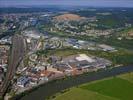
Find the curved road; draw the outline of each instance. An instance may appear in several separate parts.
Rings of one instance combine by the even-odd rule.
[[[77,86],[84,83],[90,82],[96,80],[102,79],[108,77],[110,77],[125,73],[129,72],[133,72],[133,65],[129,65],[131,66],[119,67],[115,68],[106,70],[104,70],[97,72],[89,74],[88,72],[88,74],[84,74],[79,76],[71,77],[64,80],[59,80],[55,82],[55,81],[47,83],[38,88],[39,89],[34,90],[31,92],[27,94],[26,95],[26,96],[19,98],[13,98],[13,100],[43,100],[48,97],[55,94],[56,93],[61,91],[62,90],[73,87],[73,86]]]

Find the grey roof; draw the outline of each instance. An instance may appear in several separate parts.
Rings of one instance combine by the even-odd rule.
[[[24,85],[28,82],[29,82],[30,79],[28,77],[24,76],[25,77],[21,77],[16,81],[19,82],[23,85]]]

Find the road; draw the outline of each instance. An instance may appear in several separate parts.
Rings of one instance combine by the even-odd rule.
[[[1,87],[0,88],[0,96],[3,96],[6,92],[11,82],[11,80],[12,80],[15,73],[17,67],[23,58],[25,53],[25,43],[23,42],[25,42],[23,38],[23,36],[19,35],[15,35],[12,37],[12,41],[11,54],[9,56],[9,62],[7,71],[5,79]]]
[[[67,78],[64,80],[58,80],[57,82],[55,81],[47,83],[43,85],[38,88],[26,93],[26,94],[23,98],[23,95],[21,98],[21,95],[16,97],[16,98],[11,99],[14,100],[43,100],[48,97],[55,94],[56,93],[61,91],[62,90],[73,87],[73,86],[77,86],[82,84],[96,80],[98,80],[108,77],[117,76],[115,75],[123,74],[129,72],[133,72],[133,65],[129,65],[131,66],[118,67],[111,69],[104,70],[97,72],[85,74],[81,75],[68,78]]]

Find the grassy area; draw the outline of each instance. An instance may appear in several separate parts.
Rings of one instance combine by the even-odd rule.
[[[95,92],[90,91],[79,88],[74,88],[72,89],[68,92],[64,93],[63,95],[57,96],[55,100],[89,100],[87,99],[92,100],[119,100],[108,96],[103,96],[105,95],[98,94]]]
[[[95,81],[96,82],[87,83],[78,87],[71,88],[70,90],[62,94],[60,94],[56,95],[54,99],[52,97],[52,100],[132,100],[133,98],[133,94],[132,96],[133,91],[133,87],[132,78],[128,78],[131,77],[133,77],[133,73],[127,73],[129,74],[125,74],[114,77],[109,78],[101,80]]]
[[[83,89],[99,93],[100,94],[112,97],[119,98],[121,100],[131,100],[132,97],[133,99],[133,94],[132,96],[133,90],[133,84],[128,81],[124,80],[125,79],[115,78],[111,78],[113,79],[106,80],[92,84],[90,84],[80,87]]]
[[[119,25],[119,23],[116,19],[115,21],[115,18],[110,18],[112,17],[108,18],[100,18],[98,22],[98,24],[101,24],[110,28],[117,27],[115,26]]]
[[[133,72],[125,74],[122,75],[117,76],[122,79],[128,80],[128,81],[133,83]]]
[[[3,100],[1,96],[0,95],[0,100]]]
[[[104,38],[100,37],[94,41],[98,42],[96,43],[103,43],[113,46],[117,47],[122,48],[133,50],[133,45],[132,47],[133,43],[133,39],[129,40],[130,39],[123,38],[122,40],[118,40],[116,36],[114,35],[108,38]]]

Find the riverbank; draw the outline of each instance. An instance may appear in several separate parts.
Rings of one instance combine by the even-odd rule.
[[[44,100],[44,98],[46,98],[57,93],[58,92],[60,92],[62,90],[73,87],[73,86],[77,86],[84,83],[90,82],[95,80],[99,80],[104,78],[114,76],[125,73],[130,72],[132,72],[133,71],[133,67],[131,64],[130,66],[118,67],[111,69],[103,70],[99,70],[101,71],[91,73],[87,73],[77,76],[69,77],[57,80],[52,80],[54,81],[49,82],[46,84],[41,85],[23,93],[12,98],[9,100]]]
[[[133,97],[132,92],[133,94],[133,72],[128,73],[119,75],[118,75],[114,77],[105,78],[100,80],[98,80],[91,82],[80,85],[79,86],[64,90],[56,94],[55,94],[47,99],[48,100],[89,100],[87,99],[92,100],[131,100]],[[128,94],[127,92],[128,90]]]

